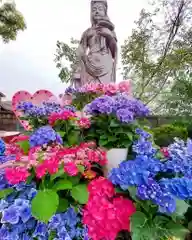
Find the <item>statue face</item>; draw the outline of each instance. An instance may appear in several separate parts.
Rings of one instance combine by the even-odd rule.
[[[106,14],[106,10],[105,7],[103,3],[102,3],[97,2],[93,4],[92,7],[92,15],[94,20],[99,20],[103,18],[103,16],[104,18]]]

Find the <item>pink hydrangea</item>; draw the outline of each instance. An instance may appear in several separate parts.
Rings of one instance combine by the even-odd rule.
[[[83,223],[87,225],[89,237],[94,240],[102,239],[106,239],[115,240],[118,233],[122,230],[126,230],[130,231],[130,217],[136,210],[134,204],[129,200],[122,197],[116,197],[114,188],[111,182],[104,178],[100,177],[100,178],[92,181],[88,186],[89,194],[89,198],[88,202],[85,207],[83,214]]]
[[[131,94],[131,81],[129,80],[125,80],[127,81],[123,81],[118,84],[118,88],[119,92],[124,93],[122,92],[127,92],[130,96]]]
[[[116,94],[118,89],[116,84],[115,83],[112,83],[104,85],[103,90],[104,88],[104,93],[107,95],[115,95]]]
[[[57,120],[69,120],[74,119],[76,118],[76,114],[70,111],[66,110],[63,111],[59,113],[52,113],[49,117],[49,124],[53,126]]]
[[[64,167],[64,171],[70,176],[76,176],[77,175],[79,171],[75,163],[71,162],[67,163],[66,163]]]
[[[5,169],[5,176],[7,180],[10,184],[14,184],[12,185],[18,184],[22,182],[25,182],[30,175],[30,174],[27,170],[26,168],[22,167],[17,167],[13,168],[9,168]]]
[[[77,122],[78,126],[83,129],[87,129],[90,128],[91,124],[90,120],[87,118],[84,117],[80,118]]]

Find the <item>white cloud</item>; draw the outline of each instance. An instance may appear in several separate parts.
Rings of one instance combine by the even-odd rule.
[[[59,40],[69,42],[71,36],[79,39],[83,31],[85,31],[90,25],[90,0],[16,0],[17,7],[23,14],[26,20],[27,26],[27,30],[19,34],[17,40],[6,45],[4,44],[0,44],[0,91],[4,92],[9,98],[18,90],[26,90],[33,92],[38,89],[46,89],[51,90],[57,94],[64,91],[65,85],[60,83],[59,79],[57,76],[58,72],[53,61],[56,47],[56,41]],[[134,20],[138,18],[139,11],[145,6],[147,0],[137,0],[133,1],[123,0],[108,0],[109,10],[109,16],[116,26],[116,30],[119,42],[119,46],[123,43],[124,39],[130,34],[133,27]]]

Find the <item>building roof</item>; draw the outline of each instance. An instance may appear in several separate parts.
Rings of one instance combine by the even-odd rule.
[[[0,107],[4,109],[4,110],[11,111],[12,111],[12,102],[10,101],[3,101],[1,102],[0,103]]]
[[[6,97],[1,91],[0,93],[0,97]]]

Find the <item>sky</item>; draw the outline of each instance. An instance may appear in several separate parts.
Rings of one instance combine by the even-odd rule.
[[[66,85],[62,83],[58,77],[59,70],[55,67],[54,56],[56,49],[56,42],[57,40],[69,43],[71,37],[78,39],[80,39],[81,35],[90,25],[90,0],[15,0],[17,8],[24,16],[27,26],[27,30],[19,33],[16,41],[13,41],[7,44],[0,43],[0,92],[3,92],[10,100],[14,93],[20,90],[26,90],[32,93],[41,89],[51,90],[56,95],[64,92]],[[108,0],[109,9],[108,13],[111,21],[115,24],[119,47],[130,34],[134,26],[134,21],[138,18],[140,10],[147,5],[147,0],[136,0],[132,1],[128,0]],[[122,80],[122,76],[118,73],[118,80]],[[119,67],[120,65],[120,58],[119,60]]]

